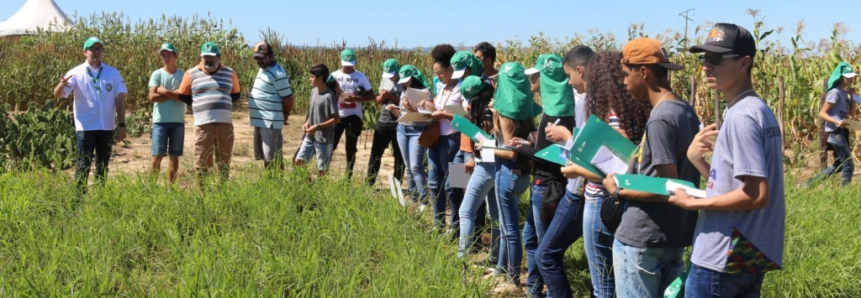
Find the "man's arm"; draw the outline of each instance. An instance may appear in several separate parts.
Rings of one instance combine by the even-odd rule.
[[[115,108],[117,116],[119,123],[125,124],[126,120],[125,113],[125,107],[124,100],[127,93],[119,93],[115,98]],[[126,137],[126,127],[116,127],[116,140],[121,143]]]
[[[59,83],[55,87],[53,91],[53,96],[54,94],[55,99],[58,99],[66,97],[66,88],[71,86],[73,87],[75,83],[74,76],[67,74],[65,75],[61,75]]]
[[[187,104],[188,105],[192,105],[191,79],[189,72],[185,72],[185,73],[179,87],[176,91],[179,100]]]
[[[623,189],[619,192],[619,196],[632,200],[645,202],[658,203],[667,202],[669,197],[664,195],[660,195],[644,192],[636,191],[628,189]],[[660,165],[654,166],[657,172],[657,176],[663,178],[678,179],[677,166],[672,164],[668,164],[666,165]],[[616,184],[613,175],[609,175],[604,181],[604,185],[608,192],[611,193],[615,191],[618,186]]]
[[[289,116],[291,115],[294,103],[294,100],[292,94],[286,97],[282,97],[282,110],[284,117],[284,124],[287,124]]]
[[[230,95],[233,103],[234,103],[239,100],[241,95],[241,91],[239,81],[236,72],[233,72],[232,77],[232,84],[233,88]]]
[[[770,195],[768,187],[768,182],[766,178],[749,176],[743,176],[742,179],[744,184],[742,188],[733,191],[716,197],[701,199],[692,198],[681,189],[676,191],[676,195],[669,198],[670,202],[684,209],[691,210],[739,211],[751,210],[764,208],[768,206],[770,199]]]
[[[171,99],[167,97],[159,94],[158,92],[159,86],[154,86],[156,87],[150,87],[148,95],[148,99],[152,102],[154,103],[158,103],[166,101]]]

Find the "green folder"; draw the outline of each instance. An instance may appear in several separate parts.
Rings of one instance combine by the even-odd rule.
[[[620,188],[650,193],[655,194],[668,196],[667,187],[667,181],[672,181],[693,188],[697,188],[694,184],[688,181],[676,179],[663,178],[632,174],[620,174],[614,176],[617,184]]]
[[[536,157],[558,164],[563,167],[567,165],[567,162],[569,158],[569,154],[568,150],[563,147],[556,144],[551,144],[551,145],[540,151],[536,153]]]
[[[485,132],[477,126],[472,123],[468,120],[458,115],[454,115],[452,122],[452,127],[465,135],[475,142],[479,141],[474,137],[478,134],[482,134],[486,139],[493,139],[493,137]]]
[[[593,165],[591,161],[602,146],[606,146],[615,154],[629,163],[637,148],[633,143],[616,131],[610,126],[593,114],[590,117],[576,136],[571,149],[571,161],[590,171],[601,177],[606,177],[606,175]]]

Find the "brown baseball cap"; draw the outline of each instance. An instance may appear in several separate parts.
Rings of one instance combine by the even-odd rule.
[[[639,38],[630,41],[623,47],[623,58],[621,62],[624,64],[634,64],[639,65],[656,64],[670,70],[679,70],[684,68],[684,66],[670,62],[668,58],[667,52],[660,41],[650,38]]]
[[[270,45],[266,42],[259,42],[253,47],[253,51],[254,53],[253,57],[258,58],[263,58],[267,56],[271,56],[272,54],[272,49]]]

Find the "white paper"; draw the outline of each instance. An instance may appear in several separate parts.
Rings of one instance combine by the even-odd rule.
[[[404,199],[404,197],[403,190],[401,186],[402,184],[399,180],[395,179],[394,180],[396,187],[397,195],[399,202],[402,207],[406,207],[406,203]]]
[[[667,193],[672,195],[678,188],[682,188],[689,196],[697,198],[706,198],[706,191],[679,184],[675,182],[671,181],[667,181],[666,186]]]
[[[480,149],[481,155],[482,157],[480,161],[476,161],[478,162],[491,163],[495,163],[495,150],[493,149],[482,149],[481,151]]]
[[[847,119],[842,121],[845,123],[846,123],[847,127],[853,130],[861,130],[861,122],[859,122]]]
[[[449,186],[453,188],[466,188],[471,178],[471,174],[467,173],[465,169],[465,164],[449,163]]]
[[[410,102],[413,106],[417,106],[422,100],[427,100],[429,97],[429,93],[425,90],[416,89],[408,87],[406,91],[406,96],[409,100]]]
[[[605,146],[601,146],[601,147],[593,158],[591,162],[594,166],[598,168],[606,174],[608,175],[614,173],[623,173],[627,172],[628,168],[628,163],[623,160],[616,155],[609,149]]]
[[[397,199],[398,198],[396,190],[396,188],[400,188],[398,187],[400,186],[395,184],[395,180],[391,174],[387,174],[390,188],[391,193],[393,197],[393,198]]]
[[[464,118],[469,119],[470,119],[470,116],[462,106],[458,104],[455,104],[451,105],[447,105],[446,107],[448,111],[456,115],[458,115]]]
[[[396,121],[399,122],[430,122],[432,119],[429,114],[420,112],[414,112],[406,111],[406,112],[402,114],[400,118]]]

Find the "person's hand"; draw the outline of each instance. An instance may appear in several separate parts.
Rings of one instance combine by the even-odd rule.
[[[552,123],[548,123],[546,129],[545,127],[545,132],[546,136],[555,142],[564,142],[572,138],[572,133],[565,127],[561,125],[553,125]]]
[[[303,132],[307,133],[308,132],[309,126],[307,122],[305,122],[302,127]]]
[[[433,111],[431,115],[432,118],[436,120],[444,119],[448,119],[446,117],[446,113],[442,111]]]
[[[474,158],[470,158],[465,164],[465,171],[466,173],[471,174],[474,172],[475,162]]]
[[[491,100],[488,104],[488,109],[489,109],[493,112],[495,113],[496,111],[494,107],[495,98],[491,98]]]
[[[307,133],[310,135],[315,134],[317,132],[319,125],[315,125],[311,126],[307,129]]]
[[[355,102],[355,101],[358,97],[353,93],[348,93],[344,92],[346,93],[342,93],[339,99],[346,102]]]
[[[124,141],[126,138],[126,128],[124,127],[117,127],[115,131],[116,133],[116,140],[118,143]]]
[[[418,105],[418,106],[423,108],[424,109],[432,112],[437,111],[435,104],[431,101],[427,100],[422,100]]]
[[[581,177],[580,173],[581,171],[585,171],[585,169],[578,165],[569,161],[568,161],[566,166],[561,168],[561,171],[564,177],[571,179],[575,179]]]
[[[66,77],[63,75],[61,75],[59,84],[64,87],[68,86],[69,85],[69,81],[71,77],[72,76]]]
[[[399,109],[398,108],[398,107],[393,104],[389,104],[384,108],[390,112],[392,112]]]
[[[847,125],[842,119],[837,126],[842,129],[843,127],[844,129]]]
[[[678,187],[675,191],[673,196],[670,196],[668,202],[681,208],[688,210],[696,210],[692,205],[696,199],[688,195],[684,189]]]
[[[613,193],[618,187],[614,178],[615,174],[616,173],[612,173],[608,175],[607,175],[602,184],[604,186],[608,193]]]
[[[474,149],[477,150],[481,150],[478,148],[482,147],[483,143],[483,140],[480,139],[476,141],[474,145]]]
[[[289,125],[289,115],[286,114],[288,113],[284,113],[284,118],[285,118],[283,122],[284,127]]]
[[[405,97],[403,100],[403,104],[406,109],[411,112],[418,112],[417,108],[412,105],[408,97]]]
[[[513,137],[509,142],[509,146],[519,147],[523,145],[526,145],[531,146],[532,144],[528,141],[518,137]]]
[[[712,140],[712,138],[718,135],[717,124],[711,124],[711,125],[704,127],[700,132],[696,134],[689,147],[687,154],[689,160],[694,161],[703,158],[703,155],[707,153],[713,152],[714,148],[714,143]]]

